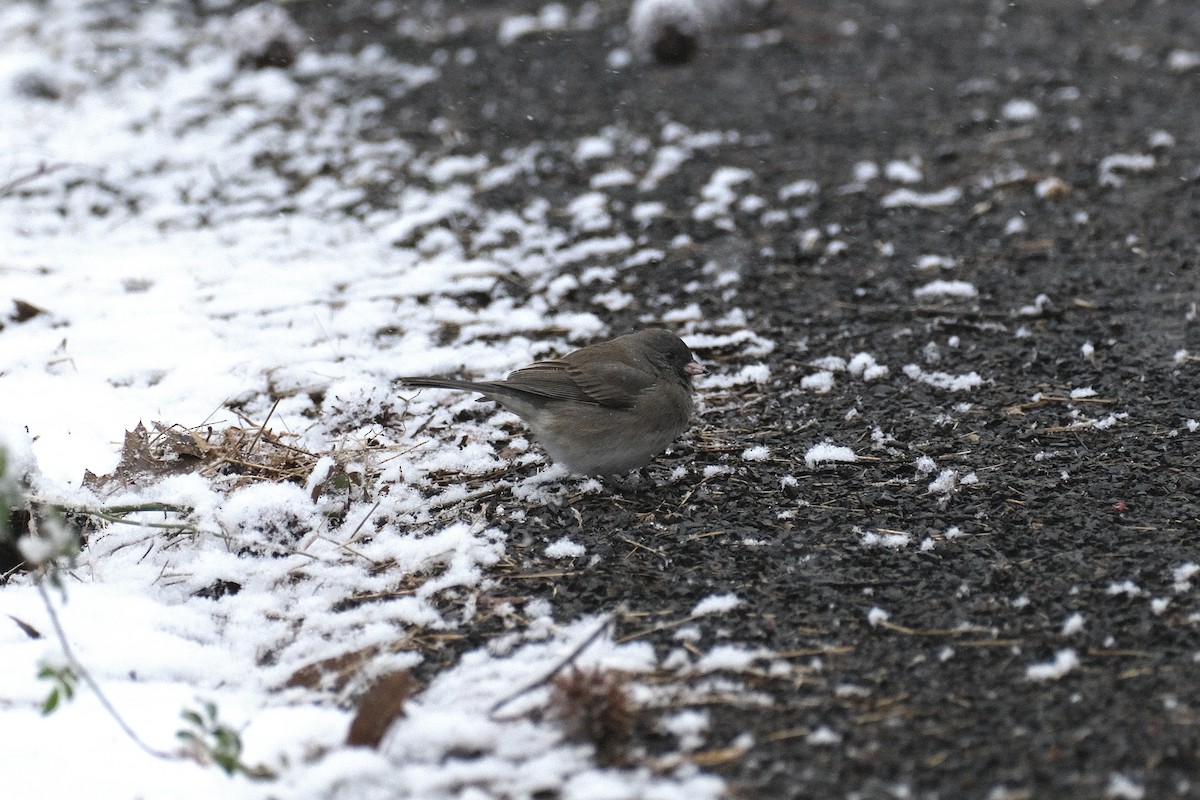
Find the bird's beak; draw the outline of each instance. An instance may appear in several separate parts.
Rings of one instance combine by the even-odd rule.
[[[685,365],[683,369],[686,374],[690,376],[697,376],[707,374],[707,370],[702,365],[696,361],[691,361]]]

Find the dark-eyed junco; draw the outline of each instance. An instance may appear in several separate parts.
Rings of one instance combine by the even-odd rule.
[[[479,392],[524,420],[551,457],[577,473],[588,475],[618,474],[642,467],[663,450],[688,427],[694,409],[691,378],[705,372],[682,339],[663,329],[648,329],[582,348],[558,359],[537,362],[511,373],[505,380],[479,382],[437,377],[404,377],[397,380],[405,386],[454,389]]]

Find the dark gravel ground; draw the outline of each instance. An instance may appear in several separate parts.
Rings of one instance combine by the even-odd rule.
[[[649,195],[672,203],[695,195],[718,165],[745,166],[765,198],[802,176],[822,186],[803,218],[769,228],[743,213],[724,231],[680,214],[628,232],[654,246],[686,232],[695,243],[625,277],[635,304],[610,316],[614,332],[634,326],[689,280],[705,284],[693,296],[708,320],[742,308],[750,328],[778,345],[766,359],[774,377],[762,388],[709,393],[697,429],[634,487],[532,510],[518,527],[494,503],[484,508],[513,537],[496,596],[551,596],[563,619],[624,608],[620,637],[685,617],[697,601],[714,594],[737,593],[741,613],[700,620],[699,650],[723,641],[789,654],[788,674],[738,675],[745,694],[710,695],[710,747],[726,747],[748,732],[754,743],[708,759],[739,796],[750,798],[1022,798],[1143,797],[1200,797],[1200,589],[1177,584],[1172,570],[1200,559],[1200,447],[1185,421],[1200,418],[1200,361],[1174,357],[1181,349],[1200,354],[1200,69],[1170,69],[1171,52],[1200,49],[1200,5],[1184,0],[1108,0],[779,2],[737,30],[717,30],[688,65],[608,70],[604,58],[624,40],[625,3],[599,2],[600,24],[586,30],[541,33],[501,47],[496,22],[538,4],[504,2],[394,4],[394,14],[429,22],[429,42],[394,36],[375,3],[296,2],[289,7],[322,49],[356,49],[374,41],[399,53],[473,47],[477,59],[409,95],[382,116],[379,135],[431,140],[430,119],[448,120],[447,152],[489,152],[543,142],[538,185],[507,185],[479,199],[499,207],[523,205],[535,193],[557,204],[587,190],[570,159],[570,142],[610,125],[655,139],[665,121],[741,134],[743,144],[712,158],[701,152]],[[959,185],[964,199],[949,207],[884,209],[882,185],[842,193],[854,162],[914,158],[923,164],[922,191]],[[813,357],[862,351],[890,367],[889,379],[869,383],[844,377],[825,395],[798,387]],[[971,282],[980,296],[958,301],[914,300],[913,290],[937,276],[911,268],[927,252],[951,256],[959,265],[943,277]],[[983,386],[956,394],[900,377],[903,365],[983,376]],[[1114,187],[1100,185],[1100,161],[1113,153],[1152,153],[1157,164]],[[803,453],[827,437],[860,453],[856,463],[807,469]],[[939,495],[914,464],[921,457],[978,480]],[[596,566],[546,560],[542,549],[565,534],[585,544]],[[1073,648],[1080,665],[1057,679],[1030,681],[1026,668]],[[658,485],[676,462],[727,467],[709,478]],[[701,270],[713,259],[741,275],[732,297]],[[1041,112],[1030,120],[1004,120],[1000,109],[1012,98],[1031,100]],[[864,532],[909,533],[907,547],[864,547]],[[1070,186],[1065,198],[1039,199],[1033,185],[1051,175]],[[669,628],[645,635],[664,652],[680,645]],[[733,352],[701,352],[718,369],[739,365]],[[779,41],[747,47],[746,32],[777,31]],[[742,460],[744,447],[768,445],[767,460]],[[823,726],[840,740],[820,745],[807,735]],[[1162,129],[1175,144],[1152,151],[1150,135]],[[563,303],[594,311],[588,297],[568,294]],[[1044,293],[1049,299],[1036,314],[1018,313]],[[1064,635],[1063,623],[1078,612],[1081,631]],[[638,743],[654,751],[655,737],[647,725]],[[873,607],[890,615],[882,625],[867,620]],[[1096,396],[1072,401],[1069,392],[1084,386]]]

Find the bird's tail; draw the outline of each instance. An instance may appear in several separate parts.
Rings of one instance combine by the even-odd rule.
[[[475,382],[457,379],[436,377],[402,377],[395,380],[396,383],[410,388],[435,388],[481,392],[493,391],[493,387]]]

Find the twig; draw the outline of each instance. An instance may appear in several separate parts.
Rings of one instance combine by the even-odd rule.
[[[355,555],[365,558],[372,563],[378,563],[374,560],[366,557],[349,548],[349,545],[357,540],[358,535],[362,529],[381,505],[381,501],[377,501],[373,507],[367,512],[346,541],[337,546],[344,548]]]
[[[433,500],[429,502],[427,509],[431,511],[437,511],[463,502],[481,499],[487,497],[500,494],[503,490],[503,487],[493,486],[489,486],[452,499]]]
[[[97,518],[112,523],[167,530],[178,530],[199,532],[196,526],[188,523],[166,522],[152,522],[141,520],[131,520],[124,518],[129,514],[141,512],[152,512],[173,513],[183,515],[190,514],[194,509],[190,507],[156,502],[142,504],[113,506],[96,508],[63,503],[30,496],[28,501],[63,513],[78,514]]]
[[[191,507],[159,502],[149,502],[141,504],[105,506],[101,509],[104,513],[114,515],[124,515],[137,512],[158,512],[184,514],[190,514],[195,510]]]
[[[490,719],[502,721],[496,717],[496,712],[514,700],[530,692],[547,684],[564,668],[572,663],[588,647],[592,644],[605,632],[611,629],[615,622],[615,614],[609,614],[594,631],[579,644],[563,659],[550,670],[546,675],[496,702],[489,710],[488,714]]]
[[[906,635],[938,637],[985,633],[989,632],[990,628],[979,626],[965,626],[957,628],[932,628],[922,629],[909,627],[885,621],[881,621],[876,624],[882,628]]]
[[[101,689],[91,674],[75,655],[71,648],[43,581],[43,577],[40,573],[34,580],[64,654],[72,668],[94,693],[103,708],[111,716],[126,735],[130,739],[142,750],[153,757],[173,761],[180,760],[177,755],[156,749],[145,743],[119,713]]]
[[[23,175],[18,176],[3,184],[0,184],[0,198],[4,197],[23,184],[64,168],[68,165],[63,163],[51,165],[41,162],[35,169]]]
[[[618,640],[618,643],[622,644],[634,640],[656,633],[677,628],[681,626],[695,621],[707,615],[705,614],[695,614],[670,622],[659,624],[630,634]]]
[[[263,434],[270,419],[273,415],[282,398],[276,398],[270,410],[259,427],[255,436],[246,452],[248,454],[253,452]]]
[[[194,525],[186,523],[156,522],[149,522],[141,520],[130,520],[122,516],[113,516],[100,511],[81,511],[75,513],[83,513],[114,524],[120,524],[164,530],[188,531],[197,533],[200,531]]]

